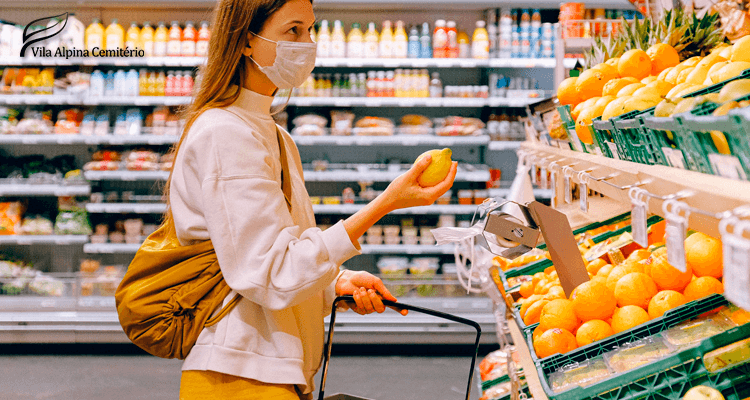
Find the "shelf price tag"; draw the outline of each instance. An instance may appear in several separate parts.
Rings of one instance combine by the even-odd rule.
[[[564,180],[563,184],[564,196],[564,200],[566,204],[572,204],[572,191],[570,178],[572,177],[573,172],[571,168],[566,166],[563,170]]]
[[[584,172],[579,172],[578,177],[580,182],[579,187],[579,196],[580,208],[582,212],[588,213],[588,179]]]
[[[686,204],[673,199],[663,202],[663,210],[665,214],[666,224],[665,233],[667,253],[667,262],[679,270],[683,272],[687,271],[684,243],[686,236],[689,213],[686,209],[684,216],[680,215],[680,211]]]
[[[737,180],[747,180],[743,169],[737,157],[729,155],[717,154],[709,154],[709,160],[715,173],[726,178]]]
[[[730,301],[743,309],[750,310],[750,291],[747,290],[750,286],[750,239],[744,237],[744,233],[750,233],[750,221],[741,221],[734,217],[730,217],[722,220],[719,225],[723,247],[724,278],[725,296]]]
[[[557,181],[558,176],[558,172],[554,169],[551,168],[550,177],[552,187],[551,204],[553,208],[559,208],[558,199],[558,195],[559,185]]]
[[[648,204],[645,198],[645,190],[636,187],[632,187],[629,192],[629,196],[632,204],[631,219],[632,234],[634,242],[644,248],[648,247],[647,220],[647,210]]]
[[[675,168],[685,169],[683,153],[679,150],[668,147],[662,147],[661,150],[670,165]]]

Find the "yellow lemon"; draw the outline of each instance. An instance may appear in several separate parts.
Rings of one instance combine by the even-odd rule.
[[[658,94],[662,97],[666,97],[667,93],[675,86],[665,81],[656,79],[657,80],[647,85],[647,87],[651,87],[655,88]]]
[[[451,149],[447,148],[440,150],[430,150],[420,155],[415,162],[415,164],[428,155],[432,157],[431,163],[422,173],[418,178],[418,183],[423,187],[429,187],[434,186],[445,180],[449,173],[452,165],[451,157],[452,153]]]
[[[616,96],[619,91],[626,86],[635,83],[640,83],[635,78],[629,77],[624,78],[616,79],[611,80],[604,85],[602,92],[602,96]]]
[[[684,69],[678,74],[676,81],[674,83],[678,84],[686,82],[687,78],[691,72],[696,68],[694,67],[688,67]]]
[[[638,89],[634,92],[632,93],[632,97],[662,97],[656,88],[647,85]]]
[[[718,81],[714,79],[720,69],[721,69],[725,66],[731,62],[727,61],[720,61],[711,66],[707,74],[707,79],[710,79],[712,83],[718,83]]]
[[[721,90],[718,97],[719,103],[725,103],[729,101],[735,100],[750,94],[750,79],[739,79],[726,84]]]
[[[625,97],[620,97],[610,102],[605,108],[602,114],[602,120],[606,121],[614,117],[621,115],[625,113],[625,102],[629,100],[632,96],[623,96]]]
[[[689,68],[689,66],[686,66],[681,64],[677,66],[676,66],[670,70],[670,72],[662,79],[672,84],[678,84],[677,79],[679,75],[684,69]]]
[[[726,59],[722,57],[717,53],[712,53],[702,59],[697,65],[696,63],[696,68],[700,68],[705,67],[709,68],[713,65],[717,63],[717,62],[726,61]]]
[[[750,61],[750,37],[746,36],[736,41],[732,47],[732,55],[730,59],[732,62],[739,61]]]
[[[642,79],[640,82],[643,83],[647,85],[657,80],[657,76],[653,75],[651,75],[647,77]]]
[[[742,61],[735,61],[737,62],[732,62],[719,69],[712,78],[715,83],[722,82],[740,75],[746,70],[750,68],[750,62]]]
[[[698,85],[704,84],[703,83],[707,77],[707,74],[710,67],[706,66],[701,66],[703,67],[696,66],[685,79],[685,82]]]
[[[617,97],[629,96],[631,95],[637,90],[646,86],[642,83],[638,82],[639,83],[634,83],[624,87],[617,93]]]
[[[679,65],[683,65],[689,67],[691,67],[696,65],[701,61],[703,57],[699,56],[695,56],[686,60],[679,64]]]
[[[637,110],[641,111],[655,106],[661,102],[662,98],[658,95],[652,96],[644,95],[646,96],[638,96],[640,97],[633,96],[628,100],[624,104],[624,109],[626,113]]]
[[[670,67],[665,69],[660,73],[658,74],[657,79],[658,80],[666,80],[666,76],[671,72],[674,67]]]

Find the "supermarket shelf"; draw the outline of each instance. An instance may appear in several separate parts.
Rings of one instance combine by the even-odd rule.
[[[471,215],[476,211],[477,205],[436,205],[416,207],[396,210],[389,214],[414,214],[418,215],[431,214],[442,214]],[[326,205],[320,204],[318,205],[313,205],[313,211],[317,214],[337,214],[350,215],[355,213],[364,207],[364,204],[348,204]]]
[[[92,181],[112,180],[121,181],[138,181],[161,180],[167,180],[169,176],[169,171],[140,171],[118,170],[116,171],[85,171],[84,176],[87,180]]]
[[[393,180],[405,171],[368,171],[338,170],[330,171],[304,171],[304,179],[308,182],[356,182],[360,181],[389,182]],[[490,180],[490,175],[489,171],[459,171],[456,176],[456,181],[471,182],[485,182]]]
[[[293,139],[298,146],[330,145],[345,146],[417,146],[434,145],[442,147],[465,146],[478,146],[487,145],[490,141],[489,135],[465,136],[444,136],[422,135],[404,135],[382,136],[301,136],[293,135]]]
[[[124,243],[85,243],[83,249],[84,253],[91,254],[135,254],[140,247],[141,243],[130,244]]]
[[[103,97],[99,98],[93,97],[88,97],[84,98],[70,95],[55,95],[22,94],[18,95],[0,95],[0,105],[65,105],[94,106],[103,105],[144,106],[175,106],[189,104],[192,99],[190,96],[135,96]]]
[[[74,185],[52,184],[0,184],[0,196],[85,196],[91,194],[91,187],[88,185]]]
[[[580,61],[580,62],[583,66],[584,60],[581,58],[565,58],[563,62],[564,67],[568,69],[571,69],[575,67],[576,63]]]
[[[137,145],[141,144],[158,145],[172,144],[177,142],[180,137],[171,135],[152,135],[148,134],[140,135],[117,135],[95,136],[87,136],[75,134],[52,134],[44,135],[25,134],[21,135],[0,135],[0,144],[16,144],[25,145],[48,144],[55,144],[64,145],[68,144],[97,145]]]
[[[516,150],[520,147],[523,142],[519,141],[491,141],[488,146],[488,150],[493,151],[501,151]]]
[[[427,254],[453,254],[453,246],[408,245],[362,245],[362,254],[408,254],[412,255]],[[83,248],[84,253],[93,254],[135,254],[140,247],[140,243],[135,244],[119,243],[104,243],[98,244],[90,243],[86,243]]]
[[[110,213],[114,214],[121,213],[152,214],[160,214],[165,212],[167,208],[166,203],[88,203],[86,206],[86,211],[90,213]]]
[[[407,98],[385,97],[294,97],[289,100],[289,106],[308,107],[328,106],[337,107],[443,107],[447,106],[456,107],[472,108],[485,107],[488,103],[488,99],[478,98]]]
[[[564,39],[564,43],[566,52],[579,53],[589,49],[593,46],[594,40],[591,38],[568,38]]]
[[[88,235],[0,235],[0,244],[32,245],[41,244],[70,245],[87,243],[89,239]]]

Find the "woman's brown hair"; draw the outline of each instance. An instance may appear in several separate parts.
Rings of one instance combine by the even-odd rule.
[[[201,81],[195,90],[192,103],[182,113],[186,123],[180,138],[171,151],[175,158],[191,126],[199,115],[208,109],[230,106],[239,97],[239,88],[243,87],[247,74],[248,62],[242,52],[248,44],[248,32],[259,32],[268,18],[289,0],[221,0],[217,5],[214,14],[206,64],[200,67]],[[169,192],[173,168],[172,166],[164,191],[168,207],[163,223],[174,233],[174,223],[169,200]]]

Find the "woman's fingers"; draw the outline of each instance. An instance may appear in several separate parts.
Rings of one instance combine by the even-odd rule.
[[[364,314],[365,309],[363,300],[359,290],[355,288],[353,295],[354,300],[356,304],[356,307],[352,309],[359,314]]]
[[[415,179],[424,172],[431,163],[433,158],[428,154],[411,168],[408,173]]]
[[[361,287],[358,291],[363,305],[363,310],[367,313],[371,313],[375,311],[372,301],[366,289]]]
[[[385,286],[382,281],[378,277],[377,281],[374,282],[373,286],[376,291],[381,294],[384,299],[392,301],[397,301],[396,297],[392,295],[388,289]]]

